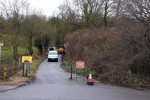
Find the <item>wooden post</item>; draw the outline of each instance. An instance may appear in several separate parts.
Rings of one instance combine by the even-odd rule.
[[[3,46],[3,42],[0,42],[0,64],[1,62],[1,46]]]
[[[7,71],[6,65],[4,65],[4,81],[6,81]]]
[[[22,67],[23,71],[22,69],[23,75],[21,76],[24,76],[24,62],[23,65],[23,69]]]
[[[20,69],[20,64],[21,58],[19,56],[18,67],[18,72]]]
[[[13,60],[12,70],[12,74],[14,74],[14,70],[15,60]]]

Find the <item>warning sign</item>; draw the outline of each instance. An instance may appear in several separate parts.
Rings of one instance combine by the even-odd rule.
[[[32,62],[32,56],[22,56],[22,62],[23,64],[26,60],[30,62],[31,64]]]
[[[76,63],[76,67],[79,68],[84,68],[84,62],[81,61],[77,61]]]

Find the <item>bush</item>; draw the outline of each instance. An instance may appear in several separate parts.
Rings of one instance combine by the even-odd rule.
[[[85,62],[86,66],[89,70],[95,71],[96,72],[98,76],[100,81],[108,83],[117,84],[122,86],[137,87],[146,87],[146,85],[150,83],[150,81],[146,79],[149,77],[150,73],[150,65],[149,48],[142,37],[141,39],[143,29],[139,30],[139,26],[141,28],[139,24],[131,25],[133,24],[128,24],[128,26],[124,26],[117,28],[111,28],[103,30],[103,29],[92,28],[80,30],[72,34],[70,34],[66,36],[66,40],[69,44],[68,49],[67,47],[67,52],[66,56],[71,59],[75,61],[80,60]],[[141,78],[143,74],[149,74],[145,76],[143,77],[145,78]],[[140,76],[136,78],[136,74],[140,74]],[[142,82],[139,81],[142,80]]]
[[[137,74],[150,74],[150,59],[145,57],[146,58],[139,58],[135,59],[131,65],[130,66],[130,67],[132,71],[133,72]]]

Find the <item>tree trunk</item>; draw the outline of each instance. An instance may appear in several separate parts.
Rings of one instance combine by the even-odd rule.
[[[13,59],[16,59],[17,57],[17,47],[15,46],[13,46]]]
[[[43,41],[42,46],[42,56],[44,56],[45,51],[44,53],[45,48],[44,50],[44,45],[45,43]]]
[[[104,24],[105,28],[106,28],[108,24],[107,19],[107,13],[108,7],[108,3],[106,2],[105,6],[104,19]]]
[[[28,46],[29,53],[32,57],[33,52],[32,45],[32,38],[30,38],[29,43],[29,48]]]

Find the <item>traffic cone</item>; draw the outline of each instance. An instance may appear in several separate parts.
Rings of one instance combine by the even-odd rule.
[[[89,77],[87,83],[87,85],[94,85],[94,83],[92,79],[92,72],[90,71]]]

